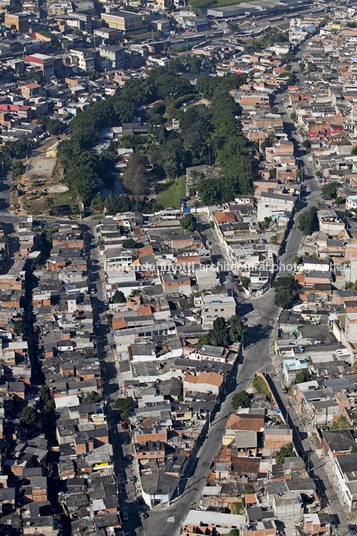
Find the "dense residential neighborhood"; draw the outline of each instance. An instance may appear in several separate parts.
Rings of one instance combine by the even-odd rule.
[[[357,534],[357,9],[351,1],[267,0],[236,3],[224,0],[156,0],[151,2],[96,0],[0,0],[0,536],[201,536],[341,536]]]

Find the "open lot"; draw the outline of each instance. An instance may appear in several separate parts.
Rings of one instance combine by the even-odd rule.
[[[179,208],[180,206],[181,198],[185,196],[186,186],[186,180],[185,176],[181,176],[173,182],[173,184],[166,190],[159,193],[157,197],[159,203],[165,208]]]

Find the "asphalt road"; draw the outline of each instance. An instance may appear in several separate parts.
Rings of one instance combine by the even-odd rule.
[[[143,508],[138,506],[136,500],[138,495],[136,482],[131,482],[130,477],[134,476],[132,464],[126,460],[126,456],[134,450],[132,444],[124,444],[129,436],[127,432],[121,428],[119,423],[120,419],[118,412],[112,409],[112,403],[119,397],[118,388],[118,371],[111,345],[111,337],[106,318],[106,313],[108,308],[105,304],[106,299],[105,295],[104,272],[101,268],[100,263],[99,248],[95,239],[95,230],[96,222],[87,222],[87,228],[85,234],[85,252],[88,257],[88,274],[91,287],[95,284],[96,292],[92,296],[93,315],[97,340],[97,349],[102,367],[102,373],[104,380],[103,387],[108,426],[113,451],[116,481],[118,488],[118,494],[122,515],[125,511],[127,519],[124,523],[124,534],[141,536],[143,532],[138,510]]]
[[[202,488],[205,484],[209,469],[220,447],[227,419],[231,411],[232,391],[222,403],[221,407],[199,452],[197,466],[193,476],[189,478],[184,491],[171,506],[158,506],[151,511],[148,519],[144,521],[145,534],[152,536],[156,535],[173,536],[179,533],[181,524],[190,508],[194,508],[199,498]],[[240,310],[245,317],[248,329],[246,337],[243,363],[239,365],[234,385],[229,386],[233,389],[244,390],[248,387],[255,372],[259,370],[266,372],[272,369],[272,347],[276,334],[275,326],[278,310],[274,303],[274,295],[272,289],[259,299],[239,299]],[[294,125],[283,106],[285,94],[277,94],[275,104],[283,115],[285,129],[294,142],[296,154],[304,171],[304,183],[310,190],[298,207],[299,212],[294,217],[281,260],[280,274],[285,276],[288,271],[287,266],[298,252],[303,236],[298,226],[298,214],[312,206],[318,206],[322,199],[319,185],[315,177],[314,168],[310,155],[306,155]],[[345,519],[343,506],[340,502],[330,481],[330,477],[315,452],[306,433],[293,424],[298,416],[290,407],[286,417],[294,429],[297,443],[301,442],[300,451],[303,456],[307,452],[309,466],[320,491],[322,504],[329,507],[329,512],[338,514],[340,520]],[[224,260],[219,244],[213,231],[205,226],[202,235],[204,240],[209,242],[213,262],[216,264]],[[237,291],[231,274],[222,273],[221,277],[230,291],[236,295]],[[338,533],[342,535],[346,524],[339,525]],[[203,216],[200,223],[206,223]],[[294,67],[298,72],[298,63]]]
[[[248,388],[251,380],[257,370],[264,371],[269,362],[269,357],[271,340],[270,335],[273,330],[273,320],[272,313],[276,311],[273,292],[270,291],[260,299],[254,300],[254,309],[250,300],[243,300],[242,305],[246,311],[245,315],[247,319],[249,346],[245,349],[243,362],[238,365],[237,375],[228,386],[230,391],[224,399],[219,410],[212,421],[206,438],[197,456],[197,465],[192,476],[188,479],[183,492],[170,506],[157,506],[152,509],[148,518],[142,522],[147,536],[174,536],[180,533],[181,525],[189,510],[194,508],[200,496],[201,491],[206,482],[210,467],[220,448],[227,420],[232,411],[231,398],[236,390],[244,390]]]
[[[288,275],[291,271],[290,266],[292,263],[292,257],[296,255],[304,235],[299,228],[299,215],[306,210],[313,206],[318,206],[322,201],[320,184],[316,178],[314,165],[311,156],[307,154],[301,143],[302,141],[291,118],[284,105],[287,101],[286,97],[286,93],[279,93],[275,95],[274,103],[282,117],[284,124],[284,129],[288,134],[294,144],[295,152],[300,168],[304,174],[304,184],[306,193],[302,198],[297,208],[298,213],[294,218],[289,234],[289,238],[286,244],[285,250],[280,259],[280,275]],[[297,60],[292,65],[292,71],[297,75],[297,84],[301,77]],[[298,58],[302,55],[299,51]]]

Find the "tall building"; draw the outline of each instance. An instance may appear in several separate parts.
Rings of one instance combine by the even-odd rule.
[[[123,47],[119,46],[104,46],[99,48],[99,55],[102,60],[102,64],[105,63],[107,68],[113,68],[115,69],[124,67],[125,58],[124,51]]]
[[[29,31],[28,15],[27,14],[19,13],[16,14],[6,13],[4,23],[7,28],[15,27],[18,32],[20,33],[24,33]]]
[[[107,23],[110,28],[114,28],[123,32],[123,34],[138,34],[146,32],[148,30],[150,18],[149,14],[141,14],[123,11],[119,11],[111,13],[102,13],[101,16],[102,20]]]

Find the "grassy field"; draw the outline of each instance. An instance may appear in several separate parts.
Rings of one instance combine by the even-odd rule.
[[[159,32],[145,32],[145,33],[134,35],[130,35],[130,40],[137,41],[141,40],[145,40],[153,38],[157,38],[161,36],[162,34]]]
[[[179,208],[180,204],[181,198],[185,196],[186,186],[186,180],[185,176],[182,176],[177,179],[174,182],[168,189],[159,193],[157,197],[158,202],[165,208]]]

